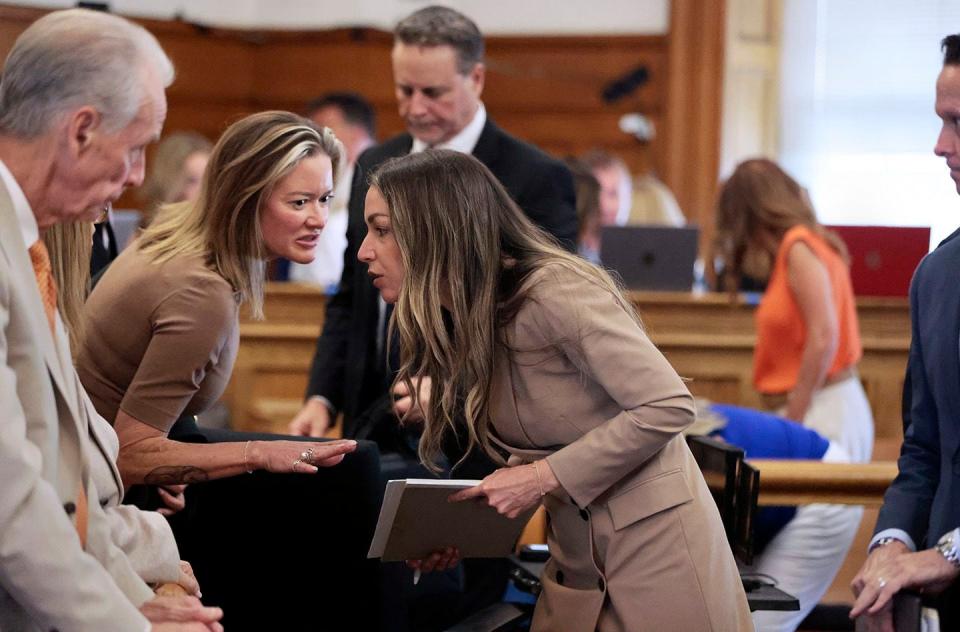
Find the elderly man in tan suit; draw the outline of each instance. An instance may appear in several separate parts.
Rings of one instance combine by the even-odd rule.
[[[80,10],[54,12],[37,21],[19,37],[5,63],[0,89],[0,630],[75,630],[97,632],[116,630],[218,630],[219,609],[204,608],[195,597],[155,597],[111,535],[111,524],[99,502],[102,496],[93,483],[92,470],[107,468],[119,483],[108,445],[91,439],[90,405],[73,369],[63,325],[56,310],[56,290],[47,253],[40,238],[45,228],[62,221],[92,221],[127,187],[143,181],[143,148],[158,136],[166,114],[164,87],[172,81],[174,68],[154,38],[143,29],[115,16]]]

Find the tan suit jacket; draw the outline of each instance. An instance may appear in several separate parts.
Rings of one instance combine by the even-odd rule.
[[[569,632],[667,630],[728,632],[753,629],[746,598],[716,507],[680,432],[695,419],[693,400],[680,378],[610,291],[579,273],[553,263],[533,273],[528,281],[529,296],[513,321],[502,330],[504,342],[496,356],[491,414],[498,440],[512,455],[512,464],[545,457],[562,487],[545,497],[551,558],[541,578],[543,589],[535,611],[533,630]]]
[[[67,339],[59,319],[56,343],[51,335],[22,235],[8,192],[0,183],[0,631],[43,630],[117,631],[144,630],[149,625],[135,607],[153,596],[151,590],[135,574],[124,554],[110,541],[110,531],[88,471],[91,450],[102,451],[97,457],[106,459],[101,447],[89,439],[83,392],[71,364]],[[81,549],[74,525],[77,488],[82,481],[90,500],[87,551]],[[120,482],[119,473],[114,472],[117,486]]]

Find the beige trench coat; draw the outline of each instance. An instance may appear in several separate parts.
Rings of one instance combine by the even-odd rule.
[[[574,271],[553,263],[530,275],[530,295],[513,321],[502,332],[505,343],[497,352],[491,413],[497,440],[511,452],[511,465],[546,457],[562,487],[545,497],[551,558],[542,577],[543,590],[536,607],[532,630],[574,632],[708,631],[727,632],[753,629],[745,594],[714,502],[680,432],[694,419],[694,401],[678,375],[610,292]]]

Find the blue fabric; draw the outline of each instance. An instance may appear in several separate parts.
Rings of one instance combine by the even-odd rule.
[[[727,421],[727,426],[717,432],[727,443],[738,446],[744,450],[746,458],[777,459],[821,459],[829,447],[829,441],[818,433],[800,424],[772,414],[736,406],[720,404],[710,404],[710,410]]]
[[[721,438],[727,443],[742,448],[747,458],[793,459],[821,459],[829,447],[829,441],[818,433],[800,424],[772,414],[732,405],[710,404],[710,410],[726,420],[726,426],[712,434]],[[796,507],[791,506],[761,507],[754,523],[755,530],[754,539],[757,552],[761,552],[773,538],[796,515]]]

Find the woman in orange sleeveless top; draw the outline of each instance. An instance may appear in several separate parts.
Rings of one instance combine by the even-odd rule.
[[[742,162],[722,187],[716,213],[718,253],[723,257],[726,288],[737,288],[744,270],[757,277],[757,270],[769,271],[768,285],[755,315],[757,336],[754,358],[754,385],[782,415],[804,423],[845,448],[854,462],[869,462],[873,441],[873,418],[855,367],[863,354],[845,246],[840,238],[819,224],[805,191],[776,164],[763,158]]]

